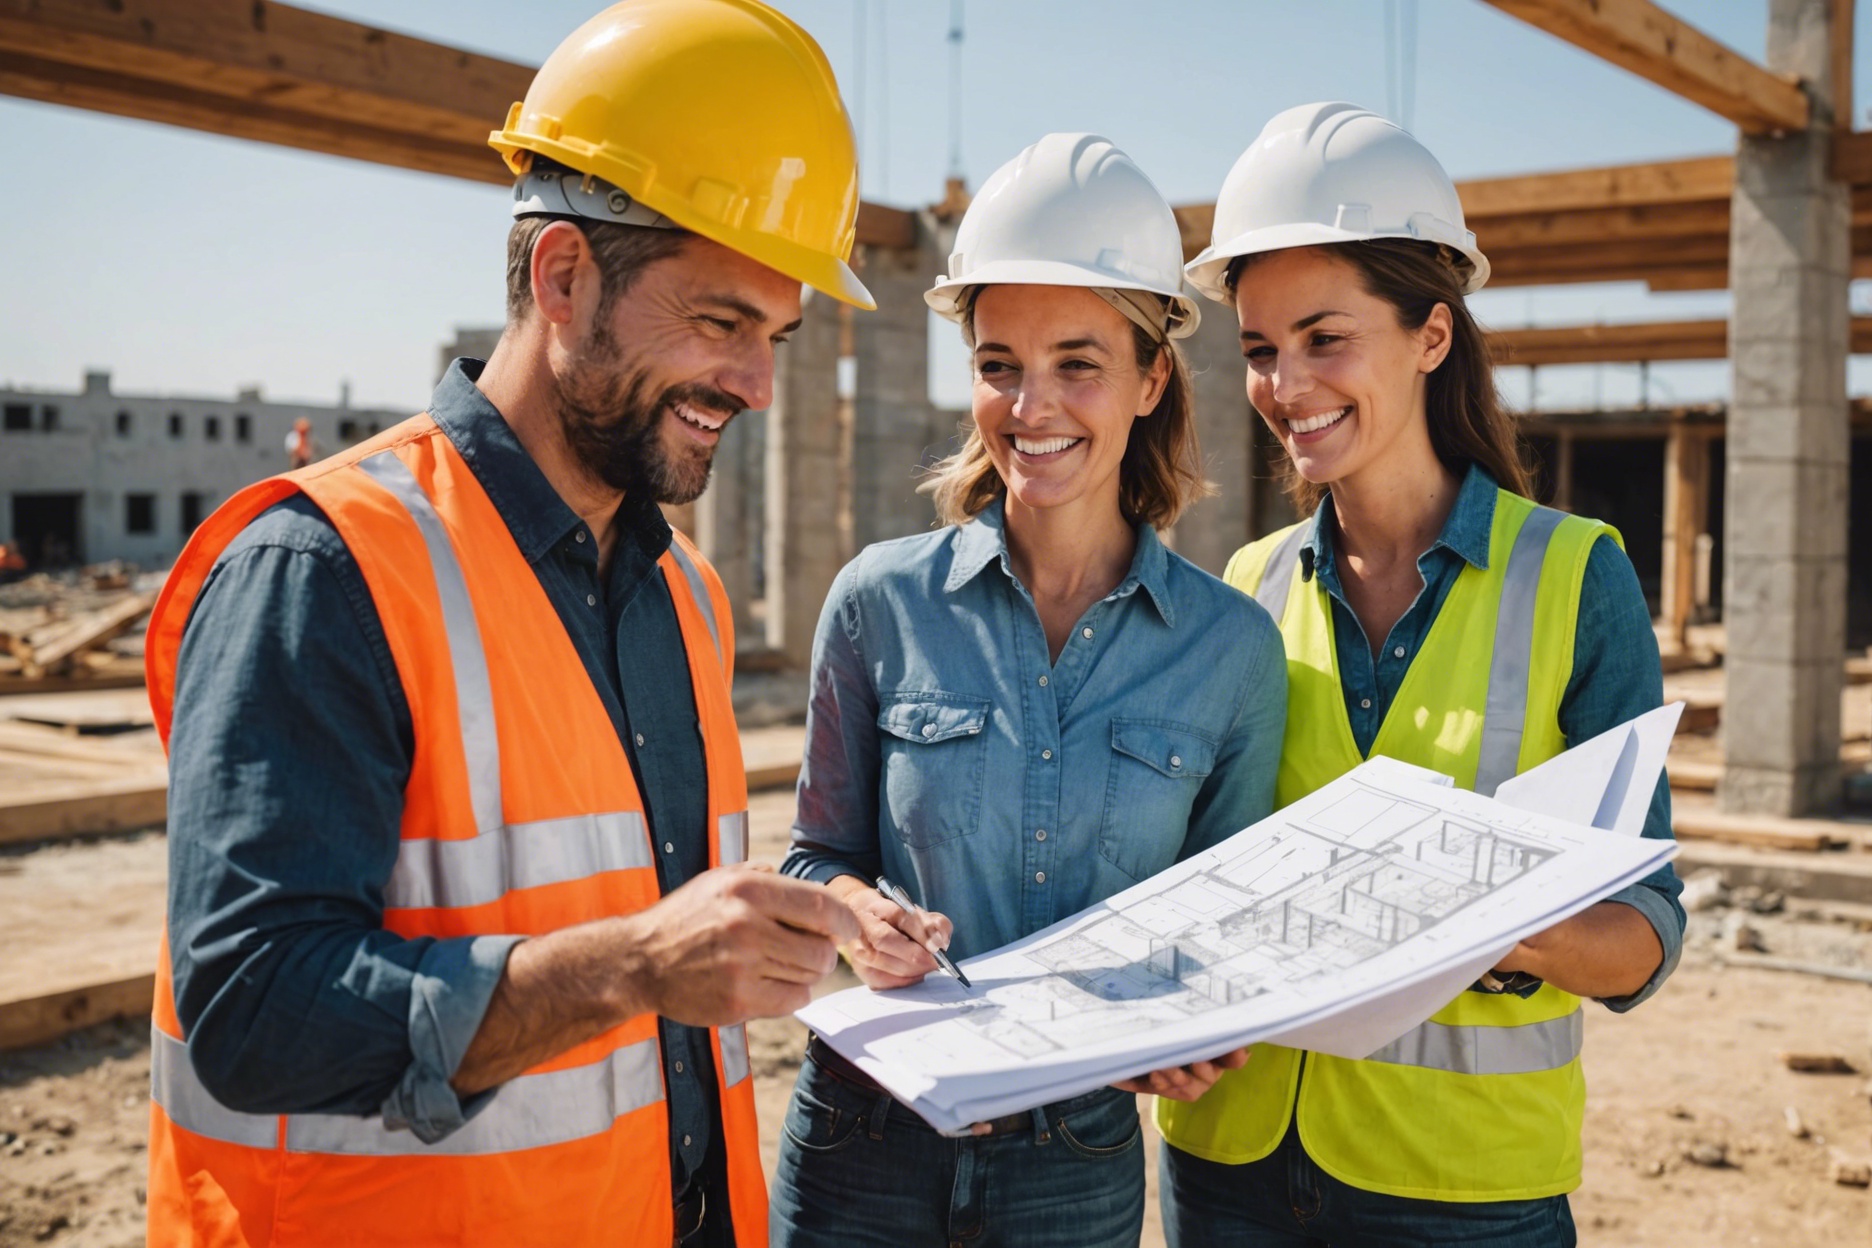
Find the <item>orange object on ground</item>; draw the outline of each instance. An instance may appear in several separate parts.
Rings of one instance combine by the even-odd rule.
[[[614,727],[555,611],[494,506],[445,433],[425,414],[318,465],[244,489],[198,528],[170,575],[150,621],[147,668],[156,723],[167,744],[183,628],[216,557],[265,508],[302,491],[331,519],[359,564],[381,617],[410,707],[418,746],[405,794],[399,859],[386,889],[385,927],[406,937],[545,932],[651,906],[660,896],[642,803]],[[374,1118],[329,1114],[247,1115],[220,1106],[195,1077],[175,1011],[166,939],[157,971],[148,1214],[151,1244],[253,1248],[340,1245],[668,1245],[673,1235],[668,1123],[655,1015],[641,1015],[505,1083],[465,1126],[431,1146]],[[730,694],[734,648],[730,607],[717,576],[681,534],[660,562],[677,610],[706,751],[712,866],[744,860],[747,842],[746,786]],[[767,1215],[745,1031],[739,1026],[713,1032],[733,1224],[740,1244],[766,1245]]]

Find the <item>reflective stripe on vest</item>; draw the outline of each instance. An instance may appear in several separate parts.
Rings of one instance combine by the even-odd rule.
[[[457,714],[461,729],[471,803],[478,833],[497,831],[504,823],[499,762],[500,755],[491,684],[479,627],[465,578],[448,533],[432,503],[403,461],[389,450],[362,459],[357,467],[387,489],[409,512],[423,538],[438,591],[457,696]]]
[[[1553,508],[1534,506],[1518,532],[1505,571],[1498,611],[1474,792],[1492,797],[1499,785],[1517,775],[1526,716],[1538,594],[1543,567],[1551,540],[1566,514]],[[1269,557],[1254,595],[1279,626],[1294,582],[1302,573],[1297,557],[1313,526],[1305,521],[1288,533]]]
[[[733,1086],[749,1076],[750,1062],[745,1025],[738,1024],[733,1026],[721,1028],[719,1032],[723,1066],[723,1081],[728,1086]]]
[[[672,538],[670,551],[688,582],[692,596],[702,614],[715,645],[718,659],[724,661],[728,657],[723,652],[721,633],[715,615],[713,601],[706,582],[699,568],[690,556],[680,540]]]
[[[1294,579],[1299,573],[1298,560],[1300,551],[1313,528],[1313,523],[1301,522],[1276,547],[1269,559],[1253,596],[1268,611],[1278,629],[1280,624]],[[1282,568],[1291,569],[1288,575],[1278,575]]]
[[[288,1152],[375,1156],[456,1156],[501,1154],[571,1141],[608,1132],[619,1118],[664,1100],[659,1044],[654,1038],[623,1047],[588,1065],[517,1077],[497,1087],[482,1108],[460,1128],[435,1144],[425,1144],[409,1131],[387,1129],[378,1118],[325,1114],[298,1114],[286,1116],[284,1146]],[[178,1127],[217,1141],[270,1150],[279,1145],[279,1117],[238,1113],[219,1104],[196,1077],[184,1043],[152,1027],[152,1098]]]
[[[721,865],[731,865],[746,862],[748,854],[749,818],[747,810],[720,815],[717,821],[718,852]]]
[[[581,815],[496,827],[470,839],[403,839],[393,872],[385,890],[385,905],[390,908],[466,908],[498,901],[507,892],[582,879],[602,872],[653,867],[645,820],[637,812],[616,812],[599,815]]]
[[[1583,1047],[1583,1012],[1577,1008],[1563,1017],[1519,1026],[1458,1026],[1427,1022],[1374,1053],[1364,1060],[1428,1068],[1468,1075],[1505,1075],[1526,1074],[1564,1067],[1579,1057]]]

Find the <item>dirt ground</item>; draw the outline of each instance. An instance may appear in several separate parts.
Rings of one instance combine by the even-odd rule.
[[[1585,1184],[1572,1200],[1584,1245],[1810,1248],[1872,1244],[1872,1191],[1833,1184],[1827,1172],[1832,1150],[1872,1158],[1872,985],[1720,964],[1744,924],[1769,952],[1835,965],[1872,966],[1872,915],[1817,911],[1771,898],[1736,897],[1694,913],[1683,966],[1659,997],[1623,1018],[1588,1006],[1586,1060],[1589,1083]],[[0,1054],[0,1248],[40,1245],[124,1248],[141,1243],[148,1071],[147,1022],[105,1023],[44,1048]],[[805,1033],[793,1020],[769,1020],[750,1028],[764,1148],[770,1169]],[[101,841],[87,858],[86,888],[114,887],[113,873],[149,871],[148,842]],[[755,857],[778,858],[790,812],[790,793],[757,795],[753,820]],[[1778,1056],[1788,1050],[1838,1053],[1857,1069],[1853,1074],[1796,1074]],[[30,895],[0,891],[0,904],[12,924],[32,906],[50,923],[64,909],[57,894],[35,887]],[[11,875],[19,882],[47,880],[25,854]],[[80,847],[58,849],[58,875],[71,876]],[[1161,1246],[1152,1198],[1145,1245]],[[1798,1138],[1787,1125],[1791,1106],[1808,1134]]]

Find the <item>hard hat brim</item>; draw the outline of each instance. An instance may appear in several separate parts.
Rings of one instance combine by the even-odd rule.
[[[1296,222],[1250,230],[1225,243],[1211,244],[1184,267],[1188,283],[1207,298],[1229,306],[1233,300],[1224,280],[1231,263],[1240,257],[1293,248],[1369,241],[1383,237],[1444,244],[1465,257],[1473,266],[1462,286],[1463,295],[1473,294],[1485,285],[1492,269],[1485,255],[1470,241],[1426,238],[1406,231],[1370,232],[1348,230],[1315,222]]]
[[[961,323],[967,290],[984,285],[1038,285],[1135,290],[1155,294],[1170,300],[1180,314],[1168,337],[1183,338],[1194,332],[1200,319],[1200,307],[1184,290],[1170,291],[1105,270],[1062,261],[1034,260],[1006,260],[991,262],[967,273],[964,278],[941,277],[924,296],[927,305],[946,319]]]

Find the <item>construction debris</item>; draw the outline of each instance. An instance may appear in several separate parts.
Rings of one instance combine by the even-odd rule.
[[[1845,1056],[1835,1053],[1784,1051],[1780,1055],[1780,1059],[1788,1070],[1803,1073],[1846,1074],[1856,1073],[1856,1068]]]
[[[1829,1177],[1836,1185],[1863,1188],[1872,1187],[1872,1160],[1862,1157],[1853,1157],[1836,1148],[1830,1152]]]
[[[1784,1107],[1784,1118],[1788,1132],[1793,1138],[1800,1139],[1808,1138],[1810,1132],[1797,1108],[1791,1105]]]
[[[39,574],[0,588],[0,693],[37,691],[141,682],[141,628],[161,588],[162,574],[136,576],[121,564],[54,575]]]

